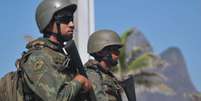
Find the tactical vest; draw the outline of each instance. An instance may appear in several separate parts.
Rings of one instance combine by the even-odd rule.
[[[107,97],[107,101],[122,101],[122,97],[121,94],[123,89],[120,85],[118,81],[114,75],[110,72],[105,73],[103,69],[102,71],[101,69],[98,65],[97,66],[98,62],[94,60],[90,60],[85,64],[85,68],[86,66],[89,70],[87,71],[95,72],[99,75],[98,79],[99,78],[101,82],[100,82],[104,92],[105,92],[107,96],[104,97]]]

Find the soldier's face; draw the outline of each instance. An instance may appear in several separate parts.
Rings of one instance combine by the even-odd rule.
[[[61,29],[61,34],[63,37],[72,39],[73,37],[74,25],[73,21],[71,21],[67,23],[61,23],[60,27]]]
[[[65,21],[67,22],[63,21],[64,22],[60,23],[60,31],[61,33],[60,34],[66,39],[72,39],[73,38],[74,26],[73,20],[71,21]],[[53,32],[58,33],[57,27],[56,23],[54,23],[53,28],[54,29]]]
[[[111,53],[113,61],[118,61],[120,53],[120,51],[118,50],[115,50],[111,51]]]
[[[73,14],[75,13],[68,9],[64,9],[56,13],[54,17],[55,19],[55,21],[59,21],[60,25],[60,33],[64,38],[65,39],[72,39],[73,35],[74,28],[74,24],[73,21],[74,17]],[[56,25],[55,27],[57,27]]]
[[[108,50],[111,55],[113,61],[118,61],[120,53],[119,48],[120,47],[112,46],[108,48]]]
[[[114,46],[106,48],[104,50],[99,53],[99,55],[104,57],[103,60],[107,62],[105,63],[107,63],[109,67],[112,67],[117,65],[120,53],[119,48],[120,47],[112,47]],[[106,68],[109,69],[111,68]]]

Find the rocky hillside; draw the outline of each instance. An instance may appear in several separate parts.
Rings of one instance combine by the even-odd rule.
[[[120,59],[121,66],[125,66],[127,70],[126,74],[132,74],[135,78],[136,91],[137,101],[201,101],[201,97],[199,93],[195,88],[189,76],[185,60],[180,49],[176,47],[170,47],[160,54],[157,54],[153,52],[153,48],[148,41],[144,35],[140,31],[136,29],[133,29],[123,34],[123,43],[125,43],[125,47],[122,52],[124,56]]]

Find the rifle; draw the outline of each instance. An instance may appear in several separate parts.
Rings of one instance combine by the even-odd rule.
[[[76,46],[74,40],[69,40],[69,41],[65,43],[63,48],[62,48],[65,54],[66,55],[70,57],[70,60],[67,60],[66,63],[69,63],[71,61],[73,65],[73,67],[76,67],[81,75],[86,76],[84,77],[88,78],[85,70],[83,65],[79,54]],[[88,92],[87,100],[90,101],[96,101],[96,97],[95,96],[93,88],[92,90]]]
[[[124,80],[121,82],[120,82],[122,87],[123,87],[125,92],[128,99],[128,101],[136,101],[135,87],[135,81],[133,76],[131,75],[129,76],[128,77],[128,78]]]

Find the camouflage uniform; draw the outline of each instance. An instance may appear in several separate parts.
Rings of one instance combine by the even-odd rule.
[[[46,38],[40,38],[34,41],[33,41],[26,46],[29,50],[24,57],[20,64],[20,68],[22,69],[22,76],[24,85],[26,86],[28,90],[23,90],[25,98],[28,99],[34,99],[28,101],[39,101],[37,100],[33,100],[36,99],[32,96],[38,96],[41,100],[42,101],[70,101],[74,100],[78,93],[81,88],[81,84],[77,81],[71,79],[75,76],[76,72],[76,69],[67,65],[63,65],[64,61],[69,57],[65,57],[64,52],[63,54],[61,48],[58,44],[53,43]]]
[[[115,77],[111,72],[105,72],[105,71],[100,69],[97,61],[93,60],[89,60],[85,65],[86,68],[87,66],[87,73],[88,77],[92,82],[92,83],[97,101],[123,101],[121,97],[122,97],[121,95],[126,93],[123,91],[125,90],[123,90],[118,81]]]

